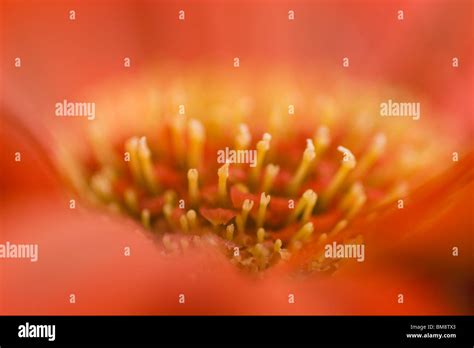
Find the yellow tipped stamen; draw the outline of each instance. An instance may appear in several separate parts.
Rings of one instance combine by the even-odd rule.
[[[126,142],[125,147],[126,150],[129,154],[129,162],[128,162],[133,178],[135,182],[141,185],[143,183],[143,179],[141,173],[140,163],[138,155],[138,148],[139,142],[138,137],[132,137]]]
[[[176,192],[172,190],[166,190],[163,195],[164,200],[165,204],[172,205],[176,202],[177,196]]]
[[[326,207],[340,188],[350,171],[353,170],[356,165],[356,161],[355,157],[350,150],[346,149],[345,147],[339,146],[338,151],[342,152],[344,156],[340,167],[331,181],[323,195],[322,202],[324,207]]]
[[[263,226],[265,220],[266,210],[271,198],[270,195],[266,195],[264,194],[266,193],[262,192],[260,200],[259,209],[258,208],[257,218],[256,225],[257,223],[257,228],[259,228]]]
[[[201,165],[203,151],[203,147],[205,138],[205,132],[202,123],[196,120],[190,120],[188,127],[189,144],[188,155],[188,167],[193,168],[199,168]]]
[[[264,192],[270,192],[275,179],[278,174],[280,167],[272,164],[268,164],[266,167],[263,182],[261,187],[261,191]]]
[[[230,241],[233,240],[234,231],[235,229],[234,224],[231,224],[226,227],[226,239]]]
[[[150,214],[149,210],[145,209],[144,208],[141,212],[141,221],[143,225],[146,229],[150,229]]]
[[[307,145],[303,155],[303,158],[294,176],[289,184],[288,193],[294,195],[299,188],[307,173],[311,163],[315,158],[315,149],[313,143],[311,139],[307,139]]]
[[[151,152],[147,144],[146,137],[142,137],[139,141],[137,152],[140,163],[141,169],[141,173],[144,180],[146,186],[149,191],[156,194],[158,188],[157,181],[153,170],[153,166],[151,158]]]
[[[366,195],[363,192],[362,194],[356,197],[354,202],[347,213],[346,218],[347,220],[351,220],[360,210],[365,203],[367,199]]]
[[[344,196],[339,204],[339,208],[343,211],[348,211],[359,197],[363,195],[364,195],[364,191],[363,186],[360,182],[354,182],[356,183],[352,184],[347,194]]]
[[[282,241],[279,239],[278,239],[274,242],[274,246],[273,250],[275,253],[279,253],[281,250],[282,245]]]
[[[313,139],[314,144],[315,148],[316,160],[318,160],[328,147],[330,143],[330,135],[329,130],[326,126],[323,126],[319,127]]]
[[[257,180],[258,180],[265,157],[270,147],[271,135],[267,133],[266,132],[263,136],[262,140],[259,141],[256,146],[257,148],[257,158],[256,162],[255,167],[252,168],[251,175],[251,180],[254,185]]]
[[[235,142],[235,147],[237,151],[240,150],[244,150],[248,148],[250,144],[251,140],[251,136],[249,131],[247,125],[243,124],[239,124],[239,132],[236,137]]]
[[[165,217],[165,218],[169,225],[173,227],[174,225],[174,224],[171,218],[173,208],[171,204],[167,203],[163,206],[163,214]]]
[[[257,231],[257,239],[258,243],[263,243],[263,242],[265,238],[265,230],[263,228],[259,228]]]
[[[134,190],[132,189],[126,189],[124,192],[124,200],[127,207],[132,213],[137,213],[139,209],[137,196]]]
[[[237,225],[237,230],[240,236],[245,232],[245,223],[244,225],[242,215],[237,215],[235,219],[236,227]]]
[[[186,216],[188,221],[188,225],[190,229],[195,229],[197,226],[197,215],[195,211],[191,209],[186,214]]]
[[[190,200],[192,205],[196,205],[198,201],[199,196],[198,181],[198,173],[197,169],[189,169],[187,174],[188,180],[188,189]]]
[[[375,208],[379,208],[382,206],[389,204],[407,196],[408,194],[408,186],[406,182],[401,182],[391,189],[387,195],[375,206]]]
[[[299,241],[303,242],[307,240],[311,235],[313,233],[314,229],[313,223],[309,222],[308,222],[300,228],[300,230],[292,237],[291,241],[294,242]]]
[[[378,133],[375,137],[367,153],[363,155],[361,159],[358,161],[357,166],[352,175],[355,178],[359,178],[366,174],[373,165],[377,160],[383,153],[385,149],[386,143],[386,136],[382,133]]]
[[[345,218],[344,220],[340,220],[331,231],[328,236],[331,237],[332,237],[337,234],[344,229],[345,229],[348,224],[348,222]]]
[[[221,202],[225,202],[227,198],[227,180],[229,176],[229,163],[226,163],[218,169],[218,192],[219,198]]]
[[[311,216],[317,200],[317,194],[312,190],[307,190],[304,194],[303,196],[306,202],[303,214],[302,219],[303,222],[307,222]]]
[[[255,202],[248,199],[245,199],[242,205],[242,211],[241,215],[237,216],[238,220],[238,222],[236,219],[236,222],[239,233],[241,233],[245,231],[245,227],[246,223],[249,213],[253,207]]]
[[[185,214],[184,214],[180,216],[179,221],[181,229],[184,232],[188,232],[189,228],[188,222],[187,218]]]
[[[171,128],[172,140],[173,148],[175,152],[175,158],[179,165],[183,165],[184,161],[185,151],[183,139],[185,138],[184,133],[185,122],[185,118],[181,116],[176,116],[171,123]]]
[[[288,224],[289,224],[293,223],[304,210],[306,206],[308,200],[306,199],[308,198],[315,192],[311,189],[307,189],[303,194],[301,198],[299,199],[297,204],[293,211],[290,215],[288,219]]]
[[[113,199],[113,193],[112,184],[108,177],[104,174],[103,173],[100,173],[93,175],[91,179],[91,187],[95,193],[99,195],[103,200],[109,201]]]

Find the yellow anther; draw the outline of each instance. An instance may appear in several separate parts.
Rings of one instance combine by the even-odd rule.
[[[311,139],[307,139],[307,145],[303,155],[303,158],[294,176],[290,182],[288,189],[288,193],[292,195],[296,193],[304,179],[307,173],[311,163],[315,158],[315,149],[313,143]]]
[[[143,225],[146,229],[150,229],[150,214],[149,210],[145,209],[144,208],[141,212],[141,221]]]
[[[140,163],[142,177],[147,188],[151,193],[156,193],[158,188],[157,181],[153,170],[153,166],[151,158],[151,152],[147,144],[146,137],[141,137],[139,141],[137,152]]]
[[[254,185],[258,179],[260,175],[261,170],[266,154],[268,151],[270,147],[271,135],[267,133],[266,132],[263,136],[262,140],[259,141],[256,146],[257,148],[257,160],[255,165],[256,166],[252,168],[251,175],[251,180]]]
[[[183,165],[184,163],[185,150],[184,145],[184,136],[185,118],[182,116],[177,116],[172,119],[171,125],[171,132],[173,148],[175,152],[175,157],[179,165]]]
[[[132,189],[126,189],[124,192],[124,200],[127,207],[131,212],[136,213],[137,213],[139,209],[138,206],[138,199],[136,194],[134,190]]]
[[[226,238],[227,240],[231,240],[233,239],[234,231],[235,229],[234,224],[229,224],[231,225],[226,226]]]
[[[277,239],[274,243],[274,247],[273,249],[275,253],[279,253],[281,250],[282,245],[282,241],[279,239]]]
[[[264,241],[265,237],[265,230],[263,228],[259,228],[257,231],[257,239],[258,243],[262,243]]]
[[[259,228],[263,226],[265,220],[266,210],[271,198],[270,195],[266,195],[263,191],[260,199],[259,210],[258,208],[257,218],[256,225],[257,223],[257,228]]]
[[[138,147],[139,141],[138,137],[132,137],[125,143],[125,148],[129,155],[129,159],[128,164],[134,180],[136,183],[141,184],[143,183],[143,179],[141,174],[141,170],[140,163],[138,155]]]
[[[197,215],[195,211],[191,209],[186,214],[186,216],[188,221],[188,225],[190,229],[193,229],[197,227]]]
[[[191,205],[196,205],[198,201],[199,197],[198,178],[198,173],[197,169],[189,169],[187,174],[188,182],[188,190],[191,203]]]
[[[309,222],[308,222],[300,228],[298,232],[293,236],[291,240],[292,242],[299,241],[303,242],[308,240],[312,233],[313,233],[314,229],[313,223]]]
[[[229,176],[229,163],[225,163],[225,164],[221,166],[218,170],[218,192],[219,198],[221,202],[225,202],[227,198],[227,180]]]
[[[302,219],[303,222],[307,222],[311,216],[317,200],[317,194],[312,190],[307,190],[303,195],[303,197],[305,201],[305,206],[303,214]]]
[[[189,229],[188,222],[187,218],[185,214],[184,214],[180,216],[179,221],[181,229],[184,232],[188,232]]]
[[[350,171],[353,170],[356,165],[356,161],[355,157],[350,150],[344,147],[339,146],[337,150],[343,153],[343,159],[341,165],[325,191],[322,198],[322,203],[323,207],[327,207],[327,206],[340,188]]]
[[[351,177],[355,178],[359,178],[366,174],[373,165],[377,160],[383,153],[385,149],[386,145],[386,136],[382,133],[378,133],[374,138],[372,143],[368,151],[362,157],[358,162],[357,167],[353,172]]]
[[[188,155],[188,167],[193,168],[199,168],[201,165],[205,137],[205,133],[203,125],[199,121],[195,120],[190,120],[188,127],[189,142]]]

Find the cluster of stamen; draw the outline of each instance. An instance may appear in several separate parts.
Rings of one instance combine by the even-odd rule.
[[[350,150],[342,146],[335,146],[343,158],[339,165],[335,165],[340,157],[327,156],[332,146],[329,129],[325,126],[317,128],[312,138],[306,139],[306,145],[299,163],[267,163],[272,146],[272,136],[266,132],[252,147],[252,136],[246,124],[239,125],[234,141],[235,150],[256,150],[256,165],[223,163],[217,167],[217,176],[208,171],[215,166],[215,160],[206,149],[206,134],[204,125],[200,121],[178,116],[169,123],[172,162],[163,160],[155,154],[146,137],[131,137],[123,144],[124,163],[112,165],[101,157],[96,160],[101,164],[90,171],[88,179],[89,188],[97,200],[133,217],[160,240],[166,250],[176,252],[206,241],[219,244],[234,264],[251,271],[260,271],[289,258],[309,244],[320,244],[344,230],[363,210],[368,200],[363,181],[383,152],[386,140],[383,134],[377,134],[366,152],[361,155],[358,162]],[[318,167],[323,162],[332,164],[332,175],[317,190],[314,185],[320,178]],[[326,270],[331,268],[317,253],[309,266],[313,270]],[[328,216],[335,212],[337,216],[331,224],[321,229],[318,225],[318,217]],[[179,183],[173,186],[163,179],[162,166],[167,167]],[[392,193],[384,196],[378,204],[384,204],[395,199],[398,193]],[[159,140],[151,144],[157,147],[163,146],[163,142]]]

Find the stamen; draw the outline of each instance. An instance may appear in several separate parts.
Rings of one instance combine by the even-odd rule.
[[[185,214],[184,214],[180,216],[179,221],[181,229],[184,232],[188,232],[189,229],[188,222],[187,218]]]
[[[254,201],[247,199],[245,199],[242,205],[242,214],[236,217],[236,222],[239,233],[243,233],[245,231],[245,227],[248,215],[254,205]]]
[[[261,191],[264,192],[270,192],[275,179],[278,174],[280,167],[272,164],[268,164],[266,167],[263,182],[261,187]]]
[[[354,169],[356,162],[355,156],[353,155],[351,151],[344,147],[340,146],[336,149],[344,154],[343,161],[342,159],[341,165],[324,193],[322,199],[322,206],[326,207],[340,188],[350,171]]]
[[[185,126],[184,121],[184,117],[180,116],[173,117],[171,124],[171,128],[173,148],[175,152],[175,157],[177,164],[181,166],[184,164],[184,160],[185,152],[184,143],[183,139],[185,139],[184,132],[184,128]]]
[[[257,220],[256,225],[257,223],[257,228],[259,228],[263,226],[265,220],[266,210],[271,198],[270,195],[266,195],[264,194],[266,193],[262,192],[258,211],[257,216]]]
[[[151,159],[151,152],[147,144],[146,137],[141,137],[139,141],[137,152],[141,167],[141,172],[146,186],[149,191],[156,194],[158,186],[156,178],[153,171],[153,165]]]
[[[134,190],[129,188],[124,191],[124,200],[127,207],[131,212],[135,214],[138,213],[139,208],[138,207],[138,199],[136,194]]]
[[[294,195],[299,188],[307,173],[311,163],[315,158],[315,149],[313,143],[311,139],[307,139],[307,145],[303,155],[303,158],[294,176],[289,184],[288,193]]]
[[[352,177],[359,178],[365,175],[377,160],[383,153],[385,149],[386,143],[386,136],[382,133],[378,133],[375,137],[367,153],[358,161],[357,168],[353,171]]]
[[[275,240],[274,244],[274,248],[273,249],[275,253],[279,253],[281,250],[282,245],[282,241],[280,239],[276,239],[278,240]]]
[[[335,236],[337,234],[344,229],[345,229],[348,224],[348,222],[345,218],[344,220],[340,220],[335,226],[329,234],[328,236],[331,237]]]
[[[200,168],[201,164],[203,149],[204,142],[205,138],[205,132],[202,123],[196,120],[190,120],[188,125],[189,141],[190,146],[188,150],[188,167],[193,168]]]
[[[387,194],[383,199],[376,204],[374,208],[376,209],[396,201],[397,200],[407,196],[408,194],[408,186],[406,182],[402,182],[397,184],[396,184]]]
[[[309,222],[308,222],[300,228],[300,230],[292,237],[291,242],[295,242],[298,241],[302,242],[306,241],[310,237],[314,230],[314,228],[313,223]]]
[[[174,205],[175,202],[177,198],[177,196],[176,192],[170,189],[171,190],[166,190],[163,195],[164,200],[165,204]]]
[[[163,215],[164,215],[166,220],[171,227],[174,227],[174,224],[171,218],[173,208],[171,204],[167,203],[163,206]]]
[[[251,140],[251,136],[247,126],[246,124],[240,124],[239,127],[239,132],[236,137],[235,142],[235,146],[236,150],[243,150],[247,149],[250,144]]]
[[[288,219],[288,224],[290,224],[294,222],[303,211],[306,205],[307,205],[308,199],[309,198],[314,194],[315,194],[313,190],[309,189],[304,192],[302,196],[299,200],[296,206],[293,211],[290,215]]]
[[[319,159],[324,152],[325,152],[329,145],[330,141],[330,136],[329,129],[325,126],[320,126],[317,130],[315,135],[313,139],[315,147],[316,160],[317,159]]]
[[[305,207],[303,214],[302,219],[303,222],[307,222],[311,216],[317,200],[317,194],[312,190],[307,190],[304,194],[303,196],[306,202]]]
[[[347,221],[348,220],[351,220],[360,210],[365,203],[367,199],[366,195],[363,192],[362,194],[356,197],[354,202],[352,206],[350,208],[346,216]]]
[[[141,175],[140,160],[139,162],[138,153],[138,146],[139,142],[138,137],[132,137],[126,142],[125,147],[126,151],[128,152],[130,156],[129,161],[129,165],[133,178],[135,182],[141,185],[143,183],[143,179]]]
[[[188,221],[188,225],[190,229],[195,229],[197,226],[197,215],[195,211],[191,209],[186,214],[186,216]]]
[[[141,212],[141,220],[143,225],[146,229],[150,229],[150,213],[148,209],[143,209]]]
[[[265,236],[265,230],[263,228],[259,228],[257,231],[257,239],[258,243],[263,243]]]
[[[225,164],[221,166],[218,170],[218,191],[219,199],[221,202],[225,202],[227,198],[227,181],[229,174],[229,163],[225,163]]]
[[[104,200],[109,201],[113,198],[113,194],[112,185],[108,177],[101,173],[97,173],[99,174],[94,174],[91,179],[91,187],[94,191],[97,194]]]
[[[356,183],[352,184],[348,192],[342,199],[339,205],[339,209],[343,211],[348,211],[357,199],[359,196],[364,195],[364,191],[363,186],[360,182],[354,182]]]
[[[230,241],[233,240],[234,231],[235,229],[234,224],[231,224],[226,227],[226,239]]]
[[[198,181],[198,173],[197,169],[189,169],[187,174],[188,180],[188,188],[191,205],[195,206],[197,204],[199,196]]]
[[[268,151],[270,147],[271,135],[267,133],[266,132],[263,136],[262,140],[259,141],[256,146],[257,148],[257,159],[255,167],[252,168],[251,175],[251,181],[254,185],[258,179],[260,175],[261,170],[265,157],[265,156]]]

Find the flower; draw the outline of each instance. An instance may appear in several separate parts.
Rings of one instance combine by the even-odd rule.
[[[2,212],[2,240],[32,241],[40,244],[40,261],[34,265],[10,260],[0,264],[3,282],[2,311],[7,314],[454,314],[467,314],[467,281],[470,277],[468,243],[472,229],[468,202],[472,194],[472,157],[464,132],[440,132],[439,125],[449,124],[442,117],[432,116],[436,122],[418,122],[407,119],[384,119],[378,116],[378,105],[388,95],[400,98],[411,97],[410,91],[389,88],[380,81],[370,84],[325,73],[320,84],[302,74],[298,84],[273,76],[292,75],[273,68],[258,70],[259,82],[251,73],[228,79],[228,70],[198,66],[186,72],[186,78],[176,79],[178,68],[146,65],[141,72],[87,89],[86,96],[95,101],[100,114],[92,123],[69,123],[45,132],[26,113],[14,95],[7,98],[15,113],[3,109],[2,143],[4,208]],[[330,260],[321,256],[325,246],[333,241],[367,246],[365,262]],[[257,151],[257,165],[216,163],[216,151],[227,147]],[[12,163],[11,154],[20,151],[22,163]],[[452,256],[453,246],[461,248],[459,257]],[[77,209],[69,209],[70,198],[77,201]],[[459,152],[459,162],[452,162],[452,152]],[[178,302],[178,294],[185,294],[186,304]],[[289,105],[297,106],[295,114],[289,114]],[[185,115],[180,114],[180,104],[186,107]],[[459,134],[459,142],[453,141],[452,134]],[[348,93],[351,88],[365,93]],[[405,303],[397,303],[402,293]],[[77,300],[71,304],[71,293]],[[295,304],[288,300],[294,294]]]

